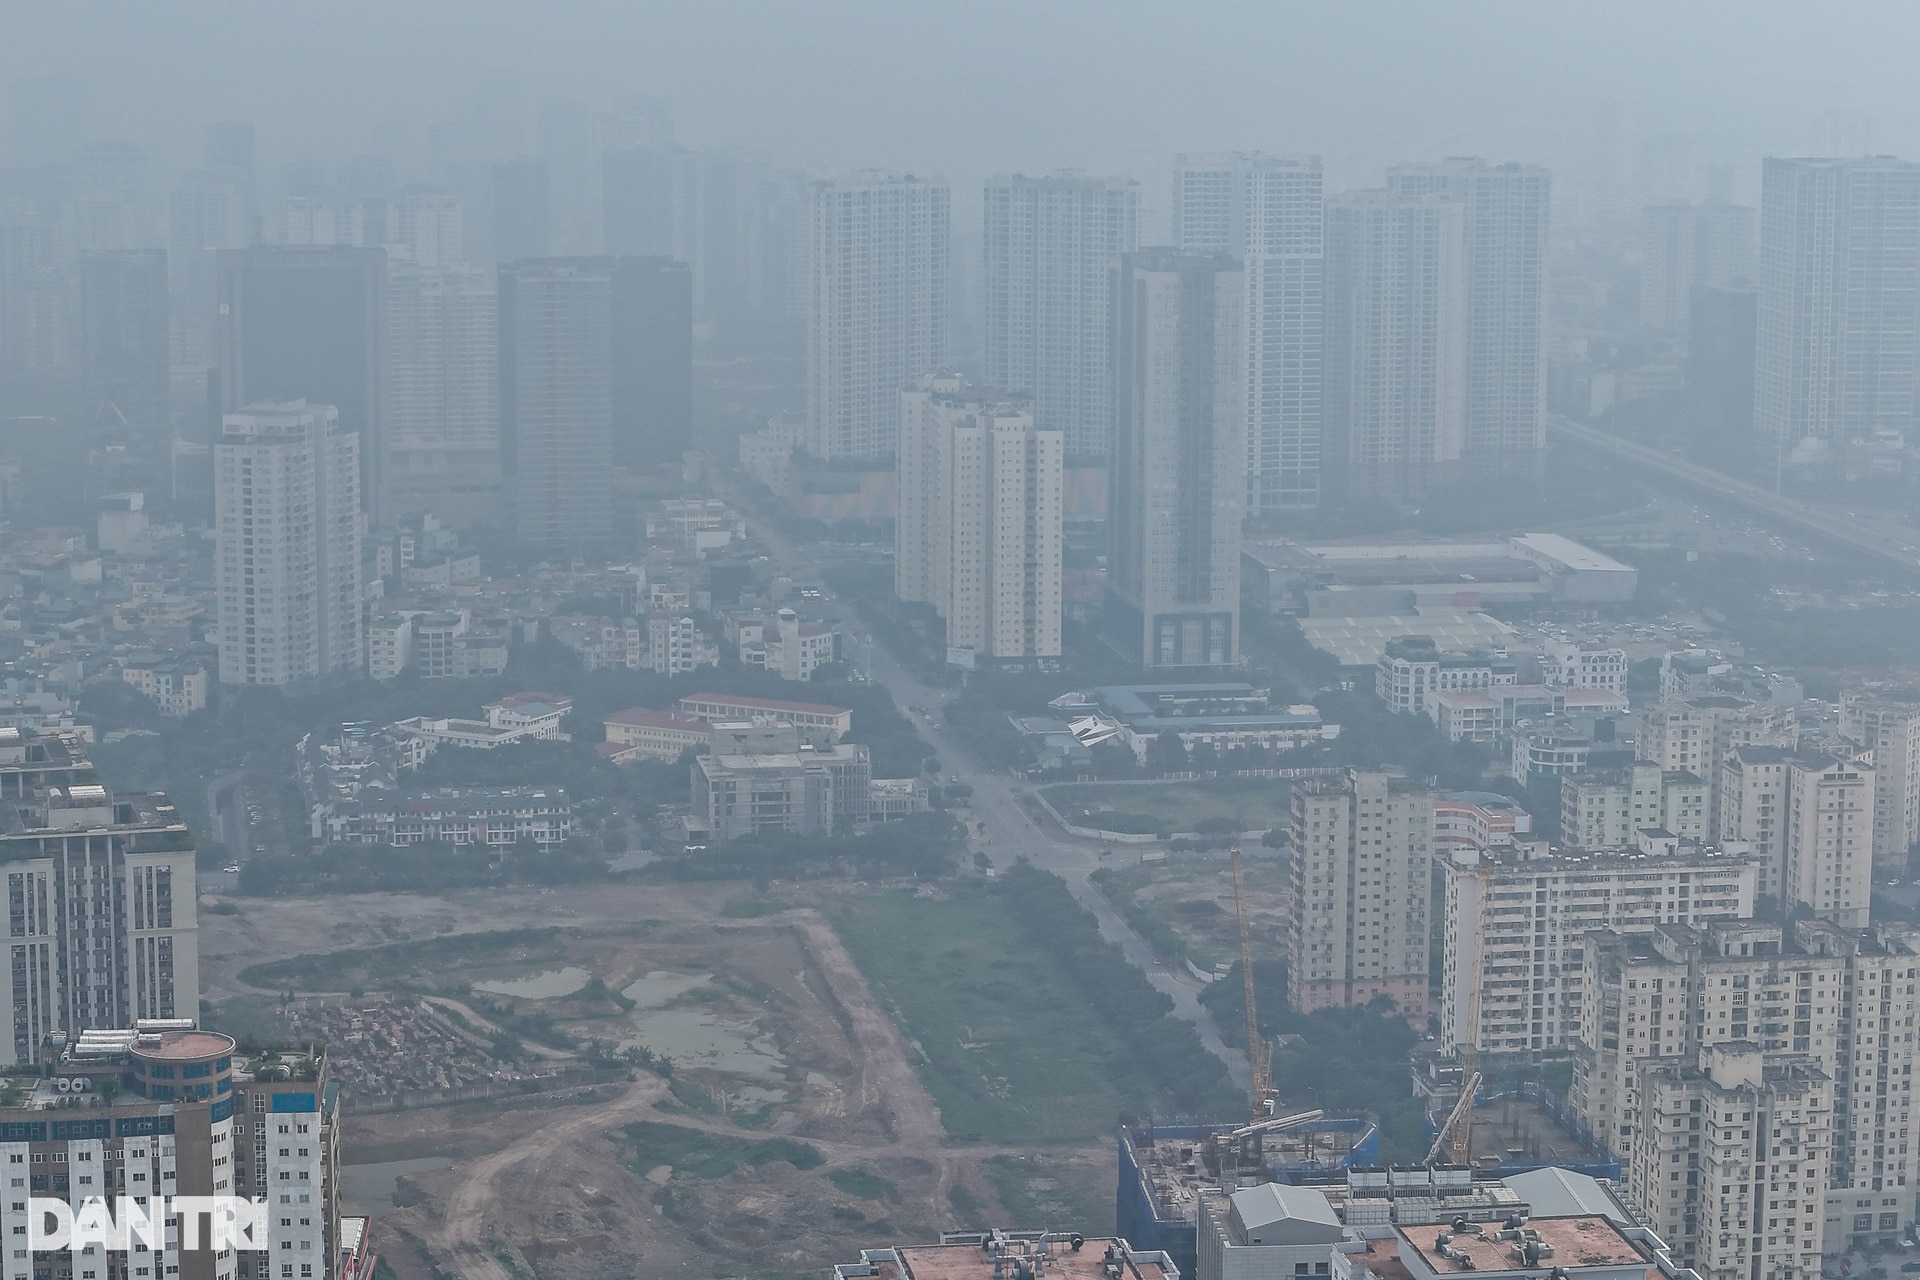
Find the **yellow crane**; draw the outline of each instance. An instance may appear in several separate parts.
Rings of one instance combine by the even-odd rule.
[[[1269,1118],[1269,1105],[1278,1095],[1271,1081],[1271,1051],[1259,1028],[1252,960],[1251,938],[1245,901],[1242,854],[1238,846],[1230,849],[1234,900],[1246,1021],[1247,1050],[1251,1074],[1250,1103],[1251,1119],[1256,1122]]]
[[[1443,1158],[1447,1164],[1464,1165],[1470,1163],[1473,1102],[1483,1078],[1477,1067],[1477,1043],[1479,1038],[1483,966],[1484,931],[1476,930],[1471,945],[1471,960],[1464,979],[1466,986],[1466,1010],[1457,1034],[1464,1036],[1460,1053],[1461,1095],[1436,1135],[1428,1156],[1428,1163],[1437,1163]],[[1483,904],[1489,881],[1483,868],[1477,879]]]

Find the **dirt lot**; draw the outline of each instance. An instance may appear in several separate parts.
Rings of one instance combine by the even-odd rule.
[[[247,966],[306,953],[407,943],[463,933],[560,925],[562,948],[531,963],[468,953],[433,985],[617,1045],[643,1044],[675,1060],[672,1081],[642,1069],[611,1086],[346,1119],[342,1163],[353,1167],[412,1161],[393,1183],[396,1209],[376,1204],[382,1250],[404,1280],[430,1280],[435,1270],[476,1280],[582,1280],[682,1272],[694,1275],[810,1275],[867,1247],[918,1238],[960,1225],[1014,1225],[1018,1214],[1095,1212],[1111,1198],[1112,1156],[1107,1146],[1047,1151],[1045,1175],[1013,1176],[1007,1161],[1033,1155],[1016,1147],[947,1147],[938,1111],[913,1068],[905,1045],[823,917],[802,894],[769,900],[738,885],[675,886],[620,884],[549,890],[262,901],[240,899],[238,915],[201,914],[204,983],[211,999],[259,993],[237,976]],[[1110,1230],[1110,1221],[1030,1224]]]
[[[1232,963],[1238,957],[1230,862],[1223,856],[1187,856],[1114,868],[1116,890],[1178,937],[1188,957],[1203,968]],[[1244,859],[1250,930],[1256,957],[1282,955],[1293,912],[1293,900],[1286,861],[1263,849]]]

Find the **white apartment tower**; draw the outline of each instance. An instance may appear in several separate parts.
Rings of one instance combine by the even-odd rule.
[[[1765,1159],[1767,1228],[1784,1237],[1788,1201],[1774,1197],[1794,1192],[1795,1235],[1819,1237],[1813,1248],[1833,1255],[1893,1231],[1912,1216],[1920,1183],[1920,1146],[1912,1141],[1913,1100],[1908,1087],[1917,1062],[1912,985],[1920,971],[1920,929],[1897,921],[1862,933],[1816,919],[1797,920],[1788,931],[1775,921],[1722,919],[1691,927],[1665,926],[1643,935],[1592,933],[1585,958],[1586,989],[1570,1099],[1581,1120],[1614,1151],[1631,1155],[1628,1189],[1650,1208],[1670,1200],[1672,1165],[1637,1164],[1642,1141],[1663,1142],[1672,1133],[1671,1110],[1663,1106],[1664,1072],[1707,1051],[1734,1050],[1759,1054],[1768,1073],[1788,1064],[1811,1066],[1831,1082],[1831,1147],[1813,1154],[1769,1132],[1765,1143],[1734,1143]],[[1760,1194],[1755,1182],[1741,1193],[1736,1175],[1728,1192],[1703,1177],[1698,1184],[1715,1203],[1725,1194],[1737,1205],[1724,1229],[1757,1245],[1761,1224],[1737,1208],[1741,1197]],[[1682,1203],[1695,1184],[1682,1180]],[[1809,1199],[1819,1219],[1808,1226]]]
[[[1680,201],[1646,207],[1641,216],[1640,319],[1648,327],[1682,333],[1687,331],[1692,290],[1695,286],[1726,287],[1752,278],[1755,267],[1757,217],[1754,208],[1724,203],[1692,204]]]
[[[1833,1080],[1809,1057],[1762,1053],[1756,1044],[1737,1042],[1699,1048],[1684,1057],[1651,1059],[1643,1068],[1642,1123],[1623,1159],[1627,1188],[1652,1217],[1652,1226],[1680,1260],[1706,1280],[1813,1277],[1821,1275],[1823,1193],[1833,1146]]]
[[[1871,764],[1845,757],[1799,756],[1788,763],[1785,785],[1782,886],[1783,905],[1806,904],[1816,916],[1854,930],[1867,927],[1871,894],[1875,779]]]
[[[944,361],[949,313],[951,237],[949,189],[945,181],[869,171],[815,184],[812,204],[808,338],[808,449],[816,458],[884,458],[894,454],[899,391]]]
[[[1383,190],[1362,190],[1335,197],[1327,202],[1323,480],[1330,491],[1401,499],[1447,478],[1459,462],[1465,439],[1465,243],[1462,205],[1433,196],[1397,197]]]
[[[1841,736],[1874,755],[1875,795],[1873,844],[1875,865],[1902,871],[1906,866],[1911,847],[1920,840],[1920,701],[1852,690],[1841,695],[1839,728]]]
[[[1544,444],[1544,335],[1545,259],[1551,187],[1549,171],[1537,166],[1455,157],[1433,163],[1403,164],[1388,171],[1388,193],[1406,199],[1433,195],[1461,204],[1466,248],[1464,275],[1466,300],[1464,465],[1476,471],[1537,472]]]
[[[1132,180],[1061,173],[1044,177],[996,177],[985,185],[983,250],[985,377],[988,385],[1028,397],[1038,426],[1060,431],[1068,455],[1106,457],[1110,451],[1112,404],[1110,349],[1111,275],[1116,258],[1137,248],[1138,189]]]
[[[1636,750],[1639,756],[1666,769],[1693,772],[1708,784],[1707,832],[1714,839],[1756,839],[1751,832],[1734,833],[1724,827],[1723,769],[1734,749],[1747,746],[1781,748],[1790,751],[1797,745],[1797,718],[1794,709],[1722,695],[1668,698],[1641,708],[1636,715]],[[1761,893],[1777,892],[1764,884]]]
[[[1027,409],[970,394],[964,379],[945,370],[923,376],[913,390],[899,392],[898,509],[896,524],[896,593],[903,600],[929,602],[944,619],[950,659],[964,662],[1057,659],[1061,652],[1062,528],[1062,432],[1038,427]]]
[[[1762,170],[1754,407],[1756,459],[1772,471],[1777,485],[1789,466],[1820,462],[1848,440],[1913,429],[1916,344],[1920,302],[1920,165],[1883,156],[1857,159],[1767,158]]]
[[[382,373],[386,458],[380,473],[387,492],[381,510],[397,518],[429,511],[448,523],[463,526],[504,522],[501,476],[496,289],[489,274],[458,265],[434,265],[390,255],[385,296]]]
[[[1122,259],[1116,271],[1114,305],[1115,436],[1110,472],[1108,614],[1117,618],[1123,648],[1148,668],[1234,665],[1238,659],[1241,503],[1245,486],[1245,277],[1235,259],[1145,249]]]
[[[1563,1053],[1579,1041],[1587,946],[1594,930],[1644,933],[1666,924],[1694,925],[1716,917],[1751,916],[1757,879],[1753,859],[1686,841],[1644,838],[1632,846],[1559,856],[1527,856],[1524,849],[1480,855],[1472,861],[1442,863],[1445,878],[1440,1042],[1449,1050],[1472,1042],[1486,1054]],[[1471,993],[1479,987],[1477,1015]]]
[[[1324,287],[1324,212],[1320,158],[1281,157],[1247,152],[1177,156],[1171,226],[1176,247],[1187,253],[1230,255],[1244,264],[1246,304],[1246,415],[1245,500],[1248,513],[1313,509],[1321,493]]]
[[[1400,1014],[1420,1026],[1429,1010],[1429,909],[1431,886],[1433,792],[1387,774],[1350,771],[1346,778],[1298,782],[1292,793],[1292,885],[1297,908],[1289,933],[1289,1005],[1301,1013],[1329,1007],[1360,1007],[1383,995],[1393,1000]]]
[[[224,416],[222,435],[214,450],[217,617],[220,679],[223,683],[281,685],[357,670],[363,663],[360,541],[362,529],[358,432],[343,431],[333,407],[291,401],[259,404]]]

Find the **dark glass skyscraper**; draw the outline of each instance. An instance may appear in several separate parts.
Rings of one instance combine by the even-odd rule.
[[[387,259],[383,249],[340,246],[256,246],[220,254],[216,350],[223,412],[233,412],[259,401],[300,399],[336,407],[342,430],[359,434],[362,493],[374,524],[384,517],[378,509],[385,444],[381,408],[381,361]]]
[[[584,547],[607,543],[614,531],[612,470],[676,463],[691,434],[691,279],[687,265],[660,258],[593,257],[532,260],[501,267],[499,282],[501,432],[518,536],[530,546]]]
[[[99,413],[109,405],[143,438],[165,440],[170,422],[170,385],[167,254],[162,250],[87,253],[80,263],[82,376],[92,412]]]

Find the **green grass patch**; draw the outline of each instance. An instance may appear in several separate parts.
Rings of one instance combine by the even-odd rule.
[[[1095,885],[1162,960],[1175,964],[1188,959],[1205,970],[1237,959],[1237,929],[1231,905],[1231,866],[1225,857],[1195,857],[1100,869],[1091,876]],[[1270,910],[1287,888],[1290,870],[1289,860],[1265,848],[1249,853],[1244,861],[1244,877],[1253,900],[1254,932],[1257,950],[1278,949],[1271,929],[1262,919],[1262,905]]]
[[[948,1197],[955,1214],[955,1219],[960,1229],[983,1229],[989,1218],[982,1203],[967,1187],[956,1181],[949,1188]]]
[[[1265,830],[1290,823],[1290,785],[1285,779],[1222,777],[1165,783],[1093,784],[1058,784],[1041,789],[1046,799],[1065,820],[1075,825],[1126,833],[1146,833],[1218,830]]]
[[[985,1172],[1006,1212],[1008,1221],[1043,1224],[1050,1230],[1072,1230],[1088,1236],[1111,1235],[1114,1229],[1114,1207],[1110,1180],[1088,1163],[1035,1154],[1023,1156],[994,1156],[985,1162]]]
[[[1109,1131],[1126,1100],[1116,1078],[1125,1079],[1128,1054],[1079,993],[986,891],[958,885],[945,899],[917,898],[905,893],[867,896],[838,911],[833,918],[849,952],[923,1057],[915,1064],[940,1109],[946,1132],[958,1141],[1054,1143],[1090,1140]]]
[[[668,1165],[676,1172],[709,1179],[723,1178],[742,1165],[755,1168],[783,1159],[804,1171],[822,1166],[824,1158],[813,1145],[788,1138],[749,1139],[729,1137],[645,1120],[627,1126],[625,1130],[633,1150],[627,1165],[640,1174],[661,1165]]]
[[[669,1090],[673,1098],[692,1111],[703,1114],[717,1114],[719,1110],[718,1104],[709,1092],[699,1085],[680,1077],[676,1077],[670,1081]]]
[[[889,1180],[868,1170],[856,1167],[831,1170],[827,1176],[834,1186],[843,1192],[861,1199],[880,1201],[897,1201],[899,1197],[898,1188]]]
[[[560,960],[566,952],[558,928],[474,932],[376,947],[297,955],[288,959],[249,966],[238,975],[242,981],[267,990],[340,991],[354,988],[443,990],[458,984],[448,981],[449,976],[461,970]]]

